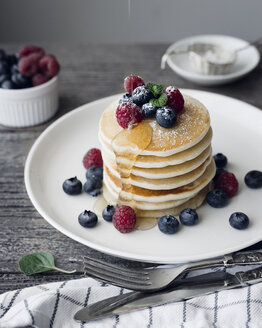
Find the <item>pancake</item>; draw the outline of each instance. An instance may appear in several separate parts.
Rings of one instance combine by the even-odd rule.
[[[164,157],[183,151],[197,144],[205,136],[209,129],[210,125],[210,117],[208,112],[204,105],[194,98],[188,96],[184,96],[185,103],[183,111],[178,116],[177,121],[174,127],[170,129],[166,129],[158,125],[155,119],[146,119],[152,128],[152,138],[150,143],[147,148],[141,151],[140,155],[150,155]],[[123,130],[118,124],[115,115],[115,111],[119,101],[115,101],[106,108],[100,120],[99,126],[101,139],[110,144],[116,135]],[[116,149],[119,153],[127,151],[128,149],[132,151],[132,146],[128,145],[125,145],[124,149]]]
[[[169,178],[159,179],[153,179],[145,178],[140,176],[136,176],[132,174],[127,178],[123,178],[121,179],[116,175],[105,165],[105,170],[108,175],[113,178],[117,186],[129,184],[133,186],[155,190],[160,190],[158,189],[167,190],[173,189],[188,184],[194,181],[201,176],[202,176],[210,162],[211,162],[212,156],[209,156],[205,161],[205,162],[195,169],[185,174]]]
[[[128,205],[134,208],[139,218],[153,218],[168,214],[176,214],[186,207],[195,208],[201,205],[209,188],[210,183],[215,174],[216,169],[212,154],[211,142],[212,136],[209,113],[203,104],[191,97],[184,96],[185,103],[183,111],[178,114],[176,124],[171,128],[166,129],[158,125],[155,119],[146,119],[128,129],[120,128],[114,115],[119,101],[114,102],[107,107],[102,115],[99,125],[99,138],[101,145],[104,164],[104,180],[103,195],[107,202],[113,205]]]
[[[212,137],[212,128],[210,127],[207,133],[201,141],[195,145],[188,149],[172,155],[164,157],[152,156],[148,155],[144,156],[139,154],[136,159],[135,167],[139,167],[144,168],[148,167],[148,163],[150,163],[150,167],[154,168],[158,168],[167,166],[180,164],[195,158],[203,152],[206,148],[210,146],[211,141]],[[102,150],[105,156],[109,158],[109,157],[113,160],[115,160],[115,154],[111,145],[104,140],[99,132],[99,140],[102,146]],[[119,162],[125,165],[129,165],[131,163],[127,157],[119,157]]]
[[[142,219],[151,218],[158,218],[164,215],[178,215],[182,210],[186,208],[190,208],[195,209],[199,207],[203,202],[207,193],[210,189],[210,184],[206,186],[191,198],[188,198],[180,203],[179,202],[170,207],[162,208],[158,209],[152,208],[148,210],[144,208],[145,209],[140,209],[139,204],[136,207],[136,213],[137,217],[144,218]],[[104,187],[104,197],[107,203],[112,205],[116,205],[116,204],[112,198],[111,194],[106,187],[105,185]],[[126,205],[130,204],[127,201]]]
[[[211,155],[212,151],[211,146],[209,146],[198,156],[192,160],[186,161],[186,162],[175,165],[166,166],[162,168],[152,168],[150,161],[148,164],[148,168],[142,168],[134,166],[132,167],[131,174],[134,176],[141,177],[149,179],[162,179],[175,177],[192,171],[194,170],[204,163]],[[116,177],[120,178],[120,176],[116,162],[105,154],[102,149],[102,154],[105,165]],[[128,174],[129,166],[127,165],[125,170],[125,165],[122,164],[121,170]]]
[[[191,197],[207,185],[211,181],[214,176],[216,171],[216,167],[213,158],[203,174],[198,178],[192,182],[187,185],[184,185],[180,187],[168,190],[152,190],[139,187],[135,186],[132,186],[132,193],[126,189],[125,184],[121,185],[118,179],[111,175],[109,171],[105,168],[104,175],[104,182],[106,186],[113,196],[117,199],[120,192],[122,196],[125,200],[131,200],[151,202],[162,202],[181,199]]]

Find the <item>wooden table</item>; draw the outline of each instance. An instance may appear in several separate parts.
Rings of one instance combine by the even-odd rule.
[[[17,129],[0,126],[0,283],[0,293],[10,290],[47,282],[69,279],[80,277],[81,273],[69,276],[63,274],[49,273],[32,276],[26,276],[18,270],[18,261],[20,257],[26,254],[38,251],[49,251],[55,256],[57,265],[70,269],[76,268],[81,269],[82,265],[81,259],[84,254],[93,254],[108,261],[119,261],[124,263],[126,262],[98,252],[78,243],[57,231],[42,218],[31,204],[24,185],[24,164],[30,148],[36,139],[53,121],[76,107],[100,98],[115,94],[123,91],[123,78],[131,73],[140,75],[147,81],[153,81],[168,85],[174,85],[183,88],[206,90],[234,97],[256,106],[262,109],[262,63],[246,77],[234,83],[210,88],[197,86],[175,75],[168,67],[165,71],[160,71],[160,59],[168,44],[130,45],[85,45],[41,44],[47,51],[56,55],[61,64],[61,72],[59,76],[60,90],[60,104],[58,114],[50,121],[45,124],[29,128]],[[9,53],[15,52],[23,45],[19,44],[6,45],[0,45]]]

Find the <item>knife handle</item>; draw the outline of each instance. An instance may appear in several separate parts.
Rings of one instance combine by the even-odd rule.
[[[114,310],[114,309],[126,304],[127,303],[138,299],[145,296],[145,293],[141,292],[131,292],[124,294],[111,297],[95,303],[88,306],[89,312],[90,314],[95,315],[100,315],[104,313],[105,312],[110,312]]]
[[[258,267],[260,268],[253,269],[245,272],[237,272],[235,275],[242,285],[247,285],[254,284],[260,282],[262,282],[262,267]]]
[[[226,267],[230,267],[240,265],[247,265],[262,264],[262,252],[258,252],[242,252],[234,253],[230,255],[225,255],[224,258],[224,264]]]

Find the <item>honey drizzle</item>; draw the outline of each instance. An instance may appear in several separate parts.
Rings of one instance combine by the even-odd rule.
[[[117,166],[120,177],[121,185],[121,189],[118,195],[117,205],[127,205],[131,207],[136,211],[136,202],[133,197],[134,193],[134,188],[131,182],[131,174],[135,163],[137,158],[143,150],[147,148],[150,143],[152,139],[152,135],[153,131],[151,126],[148,121],[144,121],[129,129],[123,129],[113,138],[112,143],[112,147],[115,155],[116,161]],[[136,229],[141,230],[145,230],[151,228],[156,225],[156,219],[149,218],[147,219],[143,219],[137,218]],[[129,158],[128,159],[129,164],[125,164],[121,163],[121,157]],[[124,151],[120,151],[118,150],[124,147]],[[128,199],[127,194],[131,196]]]

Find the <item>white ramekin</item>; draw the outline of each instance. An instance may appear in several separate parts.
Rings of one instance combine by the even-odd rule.
[[[47,82],[39,86],[23,89],[0,89],[0,124],[11,127],[26,127],[36,125],[44,122],[51,118],[56,112],[58,108],[58,81],[57,76]]]

